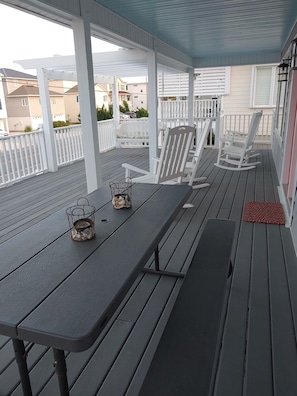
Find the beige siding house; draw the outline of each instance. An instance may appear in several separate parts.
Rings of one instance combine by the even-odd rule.
[[[64,97],[66,116],[67,120],[71,123],[75,123],[79,122],[80,107],[79,100],[78,85],[75,85],[64,93]],[[101,108],[103,105],[107,110],[109,105],[108,96],[108,84],[95,84],[95,96],[96,108]]]
[[[11,131],[23,132],[26,128],[30,128],[33,130],[37,129],[42,125],[43,121],[41,103],[40,104],[39,88],[35,85],[26,85],[18,88],[6,96],[6,100],[8,120],[10,132]],[[52,117],[53,121],[59,121],[57,120],[65,121],[65,112],[64,99],[62,94],[50,90],[50,101]]]
[[[40,100],[37,78],[35,76],[9,69],[0,69],[1,79],[7,117],[6,123],[10,132],[23,132],[27,129],[31,129],[34,130],[39,128],[43,122],[42,110]],[[63,94],[54,90],[50,89],[50,97],[51,109],[53,121],[61,120],[65,121],[65,110]]]
[[[231,67],[230,84],[230,93],[228,94],[222,95],[222,109],[225,114],[247,114],[251,113],[256,109],[262,109],[264,114],[270,114],[275,109],[276,105],[277,79],[277,65],[247,65],[245,66],[235,66]]]

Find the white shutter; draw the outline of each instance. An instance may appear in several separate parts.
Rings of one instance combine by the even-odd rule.
[[[220,96],[230,92],[230,67],[223,67],[221,68],[217,68],[195,69],[196,79],[194,82],[194,96]],[[188,84],[189,78],[188,74],[185,73],[181,74],[163,74],[158,76],[158,97],[177,97],[188,96]]]

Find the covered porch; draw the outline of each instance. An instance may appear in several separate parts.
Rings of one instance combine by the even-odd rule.
[[[234,268],[228,302],[214,394],[224,396],[295,395],[297,387],[296,315],[297,303],[296,285],[297,279],[297,262],[289,228],[279,225],[244,222],[242,218],[245,201],[278,201],[278,182],[271,151],[265,146],[259,146],[261,164],[251,171],[233,172],[213,167],[218,151],[205,148],[198,175],[207,177],[210,187],[193,191],[190,200],[194,207],[182,210],[160,244],[160,255],[161,265],[169,269],[187,271],[199,239],[202,228],[208,218],[232,219],[237,223],[232,259]],[[120,307],[93,347],[83,353],[69,353],[66,358],[71,395],[138,395],[142,383],[183,280],[166,277],[157,277],[150,274],[142,274],[136,281]],[[64,208],[77,199],[87,194],[84,160],[60,168],[58,172],[44,174],[27,179],[1,190],[1,228],[0,241],[15,248],[22,238],[20,232],[54,212],[61,210],[61,216],[65,215]],[[28,346],[28,362],[34,395],[58,395],[58,384],[54,373],[52,350],[39,345]],[[115,149],[102,154],[102,167],[103,185],[108,185],[109,181],[122,180],[124,176],[123,162],[128,162],[144,169],[149,167],[149,154],[146,148]],[[0,395],[22,395],[11,341],[1,335],[0,354]]]

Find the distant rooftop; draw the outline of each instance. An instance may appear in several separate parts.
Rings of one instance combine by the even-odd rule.
[[[21,72],[13,69],[5,68],[0,68],[0,77],[14,78],[23,79],[37,79],[37,77],[33,75]]]
[[[12,92],[8,95],[9,97],[20,96],[40,96],[39,89],[37,86],[27,85],[22,85],[22,86],[18,88]],[[54,91],[49,91],[50,96],[63,96],[62,94]]]

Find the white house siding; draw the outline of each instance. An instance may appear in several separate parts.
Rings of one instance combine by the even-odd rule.
[[[127,84],[127,89],[130,95],[132,107],[132,110],[137,110],[137,108],[141,108],[148,109],[148,102],[147,98],[148,98],[147,92],[148,92],[147,88],[148,84],[139,82],[141,83],[134,82],[136,83],[131,83]]]

